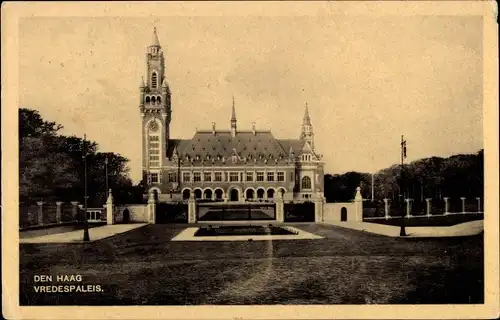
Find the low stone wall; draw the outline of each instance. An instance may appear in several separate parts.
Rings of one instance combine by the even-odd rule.
[[[356,202],[348,202],[342,203],[338,203],[325,203],[323,206],[323,222],[327,222],[325,223],[336,221],[334,222],[342,221],[342,211],[344,207],[346,214],[346,221],[357,221],[356,214]]]
[[[145,222],[145,223],[149,222],[149,214],[148,209],[146,204],[129,204],[125,205],[116,205],[114,209],[114,222],[117,223],[140,222]]]

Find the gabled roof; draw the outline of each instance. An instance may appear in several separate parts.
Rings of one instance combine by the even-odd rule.
[[[300,139],[279,139],[278,141],[282,147],[283,149],[287,151],[287,156],[290,152],[290,149],[292,149],[295,156],[297,156],[301,151],[304,145],[305,141]]]
[[[279,140],[274,137],[270,131],[256,131],[255,134],[251,131],[239,131],[233,139],[230,131],[216,131],[215,134],[211,131],[197,131],[192,139],[188,140],[174,139],[169,142],[167,153],[168,158],[172,158],[174,150],[176,150],[181,160],[184,161],[196,162],[201,161],[212,163],[219,163],[224,160],[228,163],[232,162],[231,156],[238,155],[240,161],[244,161],[256,163],[287,163],[289,152],[291,146],[296,156],[300,152],[304,142],[297,139],[293,140]]]

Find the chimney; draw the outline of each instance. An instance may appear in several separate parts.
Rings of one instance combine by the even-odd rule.
[[[214,122],[212,122],[212,135],[216,136],[215,135],[216,131],[216,123]]]
[[[252,126],[252,132],[255,137],[256,134],[255,121],[254,123],[253,121]]]

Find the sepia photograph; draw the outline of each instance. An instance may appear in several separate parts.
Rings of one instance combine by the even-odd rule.
[[[365,4],[374,14],[347,8],[364,2],[344,3],[172,3],[131,5],[124,15],[103,3],[94,5],[102,13],[90,14],[91,4],[63,3],[57,16],[54,12],[20,15],[17,22],[15,59],[7,70],[18,69],[11,108],[11,137],[3,125],[2,140],[13,140],[16,172],[2,168],[2,220],[9,201],[14,243],[16,294],[8,299],[20,307],[200,307],[387,306],[487,306],[498,315],[498,291],[498,275],[488,278],[487,266],[498,272],[498,248],[498,181],[487,180],[490,171],[498,178],[498,151],[488,152],[498,144],[498,120],[487,108],[498,108],[485,93],[487,73],[485,26],[496,23],[491,3],[462,14],[418,14],[401,5],[391,14],[376,14],[386,6]],[[6,183],[6,173],[16,177]]]

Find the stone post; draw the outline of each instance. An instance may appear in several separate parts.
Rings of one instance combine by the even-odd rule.
[[[40,207],[38,207],[37,224],[39,225],[43,225],[43,206],[44,202],[42,201],[38,201],[37,204]]]
[[[363,221],[363,199],[361,195],[361,188],[358,186],[356,189],[355,200],[354,198],[356,213],[356,221]]]
[[[156,222],[156,204],[153,192],[150,192],[148,202],[148,206],[149,222],[153,224],[157,223]]]
[[[109,189],[108,196],[106,203],[106,224],[108,225],[115,224],[114,210],[113,201],[112,191],[113,190]]]
[[[406,209],[407,213],[406,217],[409,218],[411,218],[411,204],[413,200],[414,199],[408,198],[406,200],[405,198],[406,205]]]
[[[449,201],[448,203],[449,197],[443,197],[443,199],[445,203],[444,213],[446,216],[449,212]]]
[[[78,215],[79,205],[78,207],[79,202],[73,201],[75,202],[71,202],[72,206],[72,220],[75,221],[77,220]]]
[[[323,222],[323,199],[321,195],[318,195],[315,200],[315,221],[316,223],[321,222]]]
[[[59,201],[57,201],[56,204],[56,222],[57,224],[61,223],[61,218],[62,214],[61,210],[61,206],[63,202]]]
[[[276,219],[278,222],[283,223],[284,221],[284,202],[281,193],[278,193],[278,197],[276,201]]]
[[[188,223],[196,223],[196,203],[194,195],[194,193],[191,193],[188,202]]]
[[[480,197],[476,197],[477,203],[478,203],[478,207],[477,212],[481,212],[481,199]]]
[[[465,213],[465,197],[460,197],[460,200],[462,200],[462,213]]]
[[[385,219],[388,220],[389,218],[389,200],[388,198],[384,198],[383,201],[384,201],[384,205]]]
[[[427,198],[425,199],[426,203],[426,211],[427,217],[430,217],[431,207],[431,198]]]

